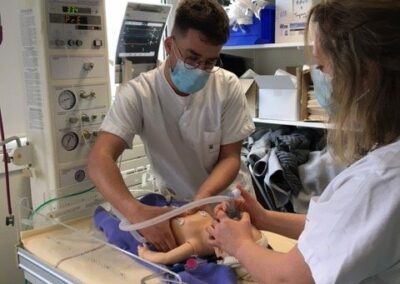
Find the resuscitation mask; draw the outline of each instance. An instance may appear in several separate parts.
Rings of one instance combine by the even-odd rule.
[[[202,89],[205,85],[210,75],[211,74],[207,72],[198,68],[190,69],[186,68],[183,61],[177,57],[177,62],[173,70],[171,68],[171,79],[176,88],[181,92],[187,94],[192,94]]]
[[[314,95],[316,98],[319,104],[325,109],[329,111],[331,108],[332,83],[332,77],[328,74],[323,72],[315,66],[314,65],[311,69],[311,75],[314,87]]]

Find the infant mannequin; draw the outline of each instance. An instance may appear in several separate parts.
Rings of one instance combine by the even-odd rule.
[[[227,257],[224,252],[216,250],[207,243],[208,236],[205,230],[205,227],[212,223],[213,219],[206,211],[198,211],[196,213],[182,217],[178,217],[170,219],[171,228],[177,242],[178,246],[174,249],[167,252],[160,252],[152,251],[145,246],[138,246],[138,252],[139,256],[147,260],[160,264],[169,265],[183,261],[193,255],[203,257],[215,254],[219,257]],[[260,231],[253,227],[252,232],[254,240],[262,241],[259,245],[267,246],[267,242]]]

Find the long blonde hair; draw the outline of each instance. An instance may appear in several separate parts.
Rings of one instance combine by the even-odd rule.
[[[328,144],[337,158],[346,163],[351,163],[360,158],[373,149],[393,142],[400,137],[400,1],[386,0],[328,0],[314,6],[309,13],[306,31],[306,42],[312,25],[318,28],[318,35],[319,46],[331,61],[333,74],[332,112],[330,116],[330,121],[335,127],[328,131]]]

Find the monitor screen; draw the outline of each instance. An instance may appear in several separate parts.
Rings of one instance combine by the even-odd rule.
[[[154,22],[130,20],[125,20],[123,23],[117,47],[116,63],[120,64],[123,58],[127,58],[135,64],[138,63],[154,63],[156,62],[161,39],[165,23],[161,22]]]

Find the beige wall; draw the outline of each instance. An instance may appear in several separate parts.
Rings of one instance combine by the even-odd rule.
[[[3,32],[3,41],[0,47],[0,104],[6,137],[15,136],[25,136],[26,131],[25,104],[25,95],[23,89],[23,78],[21,56],[21,44],[19,18],[19,1],[0,0],[0,6],[1,20]],[[23,271],[18,268],[16,253],[16,246],[19,242],[19,202],[23,199],[30,199],[30,191],[29,180],[21,176],[21,171],[11,171],[10,176],[11,200],[15,222],[15,226],[6,226],[5,219],[8,215],[6,191],[3,157],[0,152],[0,272],[1,278],[0,283],[24,283]],[[11,169],[16,167],[9,164]]]
[[[5,226],[5,219],[8,214],[6,194],[5,178],[4,174],[0,174],[0,233],[0,272],[1,278],[0,283],[24,283],[22,271],[17,266],[16,250],[15,246],[19,243],[19,209],[18,205],[22,198],[29,198],[30,194],[29,180],[21,176],[21,171],[13,171],[10,175],[11,198],[14,216],[16,221],[14,226]],[[0,164],[0,169],[3,170],[3,163]]]
[[[0,6],[1,20],[3,31],[3,41],[0,47],[0,105],[5,128],[5,133],[7,137],[14,135],[22,135],[26,132],[25,119],[25,96],[22,82],[23,78],[20,46],[21,46],[19,18],[18,7],[19,1],[0,0]]]
[[[3,41],[0,47],[0,105],[5,128],[5,134],[7,138],[14,135],[23,135],[25,132],[25,119],[24,114],[25,96],[23,92],[21,60],[20,51],[20,37],[18,7],[18,1],[0,0],[0,5],[1,21],[3,28]],[[18,269],[17,264],[15,246],[18,242],[19,228],[18,203],[21,198],[29,197],[30,193],[28,179],[22,178],[19,171],[11,173],[10,183],[11,187],[11,199],[16,222],[14,227],[5,225],[5,219],[8,214],[7,205],[5,180],[3,172],[4,170],[2,154],[0,156],[0,272],[1,278],[0,283],[24,283],[22,270]]]

